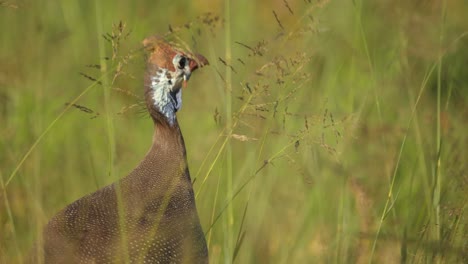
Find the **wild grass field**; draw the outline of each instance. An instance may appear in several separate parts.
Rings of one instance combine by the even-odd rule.
[[[188,159],[199,213],[208,244],[211,263],[468,263],[467,206],[468,192],[468,4],[465,0],[389,1],[335,1],[331,0],[221,1],[89,1],[1,0],[0,9],[0,263],[21,263],[50,217],[67,204],[128,174],[144,156],[151,144],[153,125],[142,104],[144,60],[140,42],[146,37],[157,34],[207,57],[211,65],[196,72],[184,90],[183,105],[178,117],[186,142]]]

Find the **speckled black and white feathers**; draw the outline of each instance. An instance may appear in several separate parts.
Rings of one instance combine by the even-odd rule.
[[[176,111],[180,108],[181,98],[181,89],[179,81],[188,81],[187,71],[182,73],[173,70],[181,61],[173,56],[184,56],[190,73],[198,67],[208,63],[200,54],[204,64],[197,65],[195,61],[190,59],[191,55],[172,49],[170,45],[159,39],[152,38],[144,46],[153,45],[148,63],[148,70],[145,79],[145,93],[148,109],[156,125],[151,148],[143,160],[130,174],[119,181],[81,198],[66,207],[51,219],[44,230],[39,252],[34,262],[54,263],[208,263],[208,250],[197,212],[186,156],[185,144],[176,118],[171,119],[166,111]],[[156,97],[155,86],[160,82],[178,85],[177,90],[167,85],[168,92]],[[165,68],[169,59],[172,65]]]
[[[131,263],[207,263],[207,251],[205,239],[198,218],[185,155],[185,150],[182,135],[177,136],[169,128],[162,128],[155,133],[155,143],[143,161],[126,177],[120,181],[82,198],[68,206],[51,220],[44,231],[44,254],[46,263],[118,263],[129,259]],[[161,138],[165,138],[165,143],[158,143]],[[117,194],[122,195],[119,200]],[[120,205],[117,200],[123,201]]]

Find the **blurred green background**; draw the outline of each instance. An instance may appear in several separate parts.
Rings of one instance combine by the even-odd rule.
[[[196,72],[184,92],[184,105],[178,116],[185,139],[199,212],[209,245],[210,263],[468,263],[466,210],[468,177],[468,18],[468,3],[463,0],[441,1],[310,1],[306,0],[248,1],[82,1],[0,0],[0,263],[20,263],[50,217],[67,204],[126,175],[143,158],[151,143],[153,125],[142,107],[144,59],[140,51],[141,40],[156,33],[206,56],[211,65]]]

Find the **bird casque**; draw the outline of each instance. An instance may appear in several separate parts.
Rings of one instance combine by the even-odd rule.
[[[182,102],[182,88],[196,69],[208,64],[206,58],[177,49],[161,38],[153,36],[144,40],[143,44],[148,53],[145,81],[145,97],[147,108],[155,125],[152,146],[140,164],[127,176],[116,182],[79,199],[67,206],[51,219],[43,231],[42,245],[38,259],[45,263],[208,263],[208,251],[196,208],[193,189],[188,168],[184,140],[176,118],[176,112],[180,109]]]

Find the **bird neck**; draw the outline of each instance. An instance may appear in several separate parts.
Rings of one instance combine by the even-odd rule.
[[[167,185],[167,181],[172,181],[174,178],[181,179],[185,182],[190,182],[190,178],[187,165],[186,150],[184,140],[174,111],[174,119],[168,119],[167,114],[163,113],[154,100],[154,87],[151,87],[151,80],[152,72],[150,69],[145,76],[145,98],[148,111],[154,122],[154,130],[152,146],[144,159],[136,169],[131,174],[128,178],[138,178],[139,184],[147,184],[150,186],[157,181],[160,188]]]
[[[173,184],[183,184],[191,187],[191,181],[188,169],[184,140],[177,122],[173,126],[168,126],[155,124],[155,128],[152,145],[142,162],[126,177],[122,180],[123,188],[130,191],[139,192],[145,195],[163,193],[168,189],[172,188]]]
[[[174,120],[174,123],[170,124],[166,122],[155,122],[155,126],[154,130],[152,146],[149,152],[155,152],[159,155],[166,155],[170,153],[180,154],[179,156],[185,159],[186,153],[185,145],[183,137],[177,120]]]

